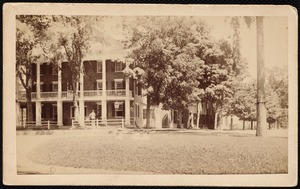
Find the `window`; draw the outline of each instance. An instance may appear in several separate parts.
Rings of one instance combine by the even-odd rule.
[[[58,82],[57,81],[53,81],[52,84],[52,91],[58,91]]]
[[[52,115],[53,115],[52,117],[55,121],[57,118],[57,105],[56,104],[52,104]]]
[[[115,106],[115,117],[122,117],[123,115],[123,109],[124,107],[123,102],[119,102],[115,102],[114,106],[116,103],[118,103],[118,107],[116,108]]]
[[[98,80],[96,81],[97,83],[97,90],[102,90],[102,80]]]
[[[70,106],[70,117],[73,118],[75,117],[75,107],[74,106]],[[84,110],[84,117],[88,116],[87,115],[87,108],[85,105]]]
[[[119,72],[123,71],[123,63],[121,62],[115,62],[115,72]]]
[[[150,119],[154,119],[154,109],[150,109]],[[147,118],[146,111],[147,113],[147,109],[143,109],[143,119],[146,119]]]
[[[102,61],[97,61],[97,73],[101,73],[102,71]]]
[[[124,79],[115,79],[115,88],[116,90],[120,89],[124,89],[123,80]]]

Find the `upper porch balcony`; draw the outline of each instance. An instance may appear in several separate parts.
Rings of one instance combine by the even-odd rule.
[[[98,99],[103,97],[103,91],[101,90],[85,90],[83,93],[83,99],[85,100],[89,100]],[[112,99],[117,98],[115,99],[127,97],[126,94],[126,90],[124,89],[122,90],[106,90],[105,92],[106,94],[106,98],[110,99],[111,98]],[[58,98],[58,92],[40,92],[40,99],[38,100],[52,101],[56,101]],[[64,100],[71,100],[73,99],[73,95],[72,92],[64,91],[62,91],[61,94],[61,99]],[[26,100],[26,92],[24,91],[20,91],[17,97],[19,101],[20,100]],[[31,95],[32,100],[37,100],[37,96],[36,92],[32,92]],[[132,91],[129,91],[129,97],[132,97]],[[80,96],[80,92],[78,92],[78,97]]]

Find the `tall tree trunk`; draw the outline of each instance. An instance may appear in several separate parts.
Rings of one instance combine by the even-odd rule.
[[[264,87],[265,83],[265,76],[264,55],[264,46],[263,21],[263,17],[259,16],[256,17],[257,35],[257,119],[256,136],[265,136],[266,132],[266,117],[265,96],[265,91]]]
[[[150,97],[151,96],[147,95],[147,99],[146,112],[146,129],[150,128]]]
[[[230,121],[230,130],[233,130],[233,116],[231,114]]]
[[[33,121],[33,110],[32,106],[31,91],[32,93],[31,89],[27,89],[26,92],[26,109],[27,107],[26,116],[27,117],[26,120],[29,121]]]
[[[251,119],[251,130],[253,130],[253,121]]]
[[[218,114],[217,110],[215,113],[214,122],[214,130],[218,129],[217,128]]]
[[[245,130],[245,120],[243,120],[243,130]]]
[[[80,123],[80,112],[78,102],[78,90],[79,92],[78,82],[76,82],[75,87],[75,91],[73,91],[74,95],[73,93],[74,97],[73,100],[75,111],[74,113],[75,119],[76,120]]]
[[[187,122],[187,129],[190,129],[191,125],[190,121],[191,123],[191,114],[189,110],[188,111],[188,118],[186,124]]]
[[[198,128],[200,128],[199,124],[200,120],[201,106],[201,102],[198,102],[197,105],[197,119],[196,128],[200,129]]]
[[[223,118],[223,114],[221,111],[218,115],[217,122],[217,128],[220,130],[222,130]]]

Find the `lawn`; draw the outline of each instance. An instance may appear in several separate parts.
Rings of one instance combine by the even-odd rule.
[[[246,135],[224,135],[196,133],[178,133],[174,132],[164,133],[153,133],[147,134],[143,133],[125,134],[115,133],[99,135],[95,134],[91,135],[68,135],[61,137],[53,137],[53,139],[43,143],[30,150],[27,156],[30,160],[36,163],[56,166],[105,170],[128,171],[135,172],[159,174],[249,174],[288,173],[288,139],[285,137],[270,137],[262,138]]]

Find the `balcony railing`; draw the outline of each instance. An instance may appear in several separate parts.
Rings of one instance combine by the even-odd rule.
[[[106,90],[106,95],[109,96],[126,96],[126,90]]]
[[[102,91],[100,90],[90,90],[88,91],[84,91],[84,96],[90,96],[88,97],[97,96],[102,96]]]
[[[109,97],[125,97],[126,95],[126,90],[106,90],[106,96]],[[54,99],[54,100],[58,98],[58,92],[40,92],[40,98],[43,99]],[[87,90],[85,91],[84,92],[84,97],[88,98],[89,97],[101,97],[102,95],[102,91],[100,90]],[[69,92],[65,91],[62,91],[61,96],[62,99],[71,99],[73,98],[73,94]],[[19,100],[26,100],[26,94],[23,90],[22,92],[19,92],[18,97]],[[32,92],[31,95],[32,100],[35,100],[36,98],[36,92]],[[129,95],[132,96],[132,93],[131,90]],[[79,97],[79,94],[78,95]]]

